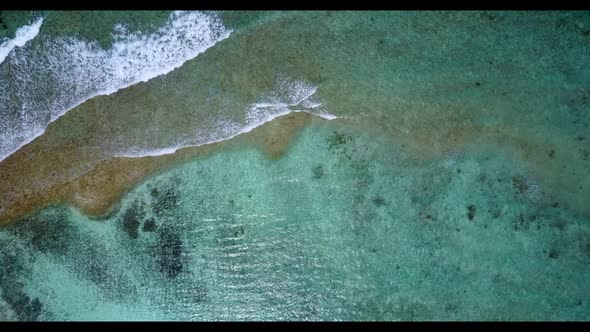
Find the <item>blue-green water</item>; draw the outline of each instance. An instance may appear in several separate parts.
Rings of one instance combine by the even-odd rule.
[[[506,152],[472,149],[445,159],[427,162],[415,161],[399,147],[387,146],[367,135],[343,130],[336,133],[321,119],[305,130],[285,157],[273,162],[256,149],[223,153],[185,165],[147,181],[125,198],[118,212],[109,219],[96,221],[65,208],[48,209],[3,231],[2,284],[4,299],[18,312],[12,316],[20,319],[93,320],[196,319],[201,320],[284,319],[307,320],[552,320],[587,319],[589,310],[590,240],[589,220],[555,207],[536,205],[534,183],[521,192],[515,180],[528,175]],[[31,304],[19,304],[12,297],[28,296]]]
[[[586,204],[590,200],[588,146],[590,117],[588,96],[590,16],[586,13],[296,13],[222,14],[233,34],[168,74],[150,80],[140,93],[122,91],[103,103],[113,110],[118,103],[136,105],[133,118],[117,114],[114,129],[149,122],[142,128],[112,133],[104,144],[92,143],[108,152],[112,145],[129,142],[128,150],[168,148],[175,132],[186,145],[201,142],[184,137],[189,129],[215,129],[213,117],[244,124],[241,113],[249,104],[274,102],[292,107],[309,84],[324,110],[341,118],[330,120],[317,117],[296,137],[282,158],[274,159],[254,147],[222,151],[184,163],[146,180],[125,196],[114,213],[103,219],[91,219],[63,204],[44,209],[0,231],[0,320],[589,320],[590,314],[590,218]],[[193,126],[168,129],[162,114],[179,123],[194,116],[188,110],[197,102],[203,103]],[[276,83],[276,76],[306,82],[281,92]],[[84,129],[67,135],[86,135]],[[162,132],[152,132],[162,122]]]

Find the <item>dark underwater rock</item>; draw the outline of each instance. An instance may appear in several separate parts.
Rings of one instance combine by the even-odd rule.
[[[178,234],[167,229],[163,229],[159,237],[159,260],[160,270],[168,279],[174,279],[183,271],[182,252],[183,242]]]
[[[152,189],[150,193],[152,198],[152,210],[158,215],[162,215],[166,211],[175,207],[179,205],[179,194],[172,186],[166,186],[162,188],[156,187]]]
[[[145,203],[141,201],[137,200],[125,211],[122,221],[123,230],[128,234],[130,238],[135,239],[138,237],[138,230],[142,220],[144,219],[146,214],[145,207]]]
[[[153,232],[157,229],[157,225],[154,219],[152,218],[149,219],[145,221],[143,226],[142,229],[143,232]]]

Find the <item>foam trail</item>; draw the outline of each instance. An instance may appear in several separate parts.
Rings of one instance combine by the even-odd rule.
[[[176,69],[230,35],[233,31],[226,28],[218,15],[198,12],[173,12],[165,25],[153,33],[147,35],[140,32],[129,32],[124,25],[117,25],[113,44],[110,49],[103,49],[95,42],[89,42],[73,38],[52,38],[41,36],[24,47],[16,49],[7,56],[7,60],[0,67],[0,162],[4,159],[45,132],[47,125],[57,119],[71,109],[91,98],[101,95],[108,95],[134,84],[147,81]]]
[[[306,112],[330,120],[336,119],[338,117],[320,108],[322,104],[312,99],[318,88],[301,81],[282,81],[279,85],[279,92],[274,93],[257,103],[249,105],[246,115],[246,119],[245,123],[241,124],[220,121],[218,129],[207,134],[207,139],[200,137],[196,137],[191,141],[186,141],[173,146],[164,148],[142,149],[136,149],[128,150],[123,153],[117,153],[114,157],[121,157],[134,158],[152,156],[158,156],[172,154],[182,148],[200,146],[211,144],[231,139],[239,135],[250,132],[256,128],[277,118],[295,112]],[[285,89],[287,96],[281,96]]]
[[[39,32],[44,19],[41,17],[31,24],[23,26],[17,29],[15,33],[15,38],[7,40],[0,45],[0,64],[2,63],[13,49],[17,47],[22,47],[28,42],[37,36]]]
[[[132,151],[120,154],[116,154],[115,157],[138,158],[142,157],[167,155],[176,153],[178,150],[189,147],[201,146],[225,141],[249,132],[260,126],[277,118],[291,113],[292,112],[306,112],[299,110],[292,111],[286,111],[281,113],[277,113],[255,124],[253,124],[243,128],[239,131],[232,135],[198,144],[191,144],[159,149],[150,150]],[[315,115],[328,120],[333,120],[339,117],[329,113],[312,113]]]

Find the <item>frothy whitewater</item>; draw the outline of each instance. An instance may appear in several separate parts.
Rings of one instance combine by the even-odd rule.
[[[214,130],[210,130],[205,133],[197,133],[192,137],[166,147],[156,147],[148,149],[129,149],[123,153],[116,153],[116,157],[141,157],[171,154],[182,148],[205,145],[223,141],[251,131],[256,128],[277,118],[293,112],[306,112],[330,120],[338,118],[323,108],[321,103],[315,99],[317,87],[307,82],[299,80],[282,79],[276,85],[275,89],[267,95],[262,97],[259,101],[248,106],[244,122],[237,122],[222,118],[218,119]]]
[[[35,38],[38,34],[40,30],[43,21],[42,17],[34,21],[32,24],[23,26],[16,30],[15,34],[15,38],[6,40],[0,44],[0,64],[4,61],[11,51],[17,47],[22,47],[26,45],[29,41]]]
[[[129,32],[124,25],[116,26],[113,45],[108,49],[103,49],[96,43],[69,37],[44,37],[42,29],[37,37],[26,44],[26,37],[32,39],[41,26],[42,20],[38,21],[29,29],[20,31],[12,42],[13,48],[8,52],[5,60],[0,66],[0,161],[4,159],[45,132],[46,127],[68,111],[87,100],[96,96],[111,94],[121,89],[165,74],[181,66],[187,61],[194,58],[231,34],[231,30],[225,27],[220,17],[216,14],[197,12],[173,12],[166,24],[153,33]]]

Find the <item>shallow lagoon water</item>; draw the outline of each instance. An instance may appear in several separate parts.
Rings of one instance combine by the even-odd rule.
[[[285,157],[273,161],[256,149],[224,153],[185,164],[150,179],[128,194],[115,214],[105,220],[92,220],[68,208],[54,206],[2,231],[2,291],[29,297],[27,304],[16,305],[16,317],[55,320],[391,320],[587,320],[590,265],[588,220],[556,207],[541,207],[535,201],[535,187],[518,182],[527,175],[506,151],[468,150],[461,154],[430,162],[416,161],[400,147],[319,120],[303,131]]]
[[[153,132],[159,117],[187,115],[185,106],[201,102],[205,111],[223,103],[212,97],[224,90],[232,115],[239,119],[249,103],[263,101],[276,82],[273,72],[317,86],[316,99],[339,119],[329,121],[315,116],[280,158],[273,158],[253,147],[216,153],[181,164],[150,177],[127,194],[109,216],[97,219],[86,216],[63,203],[42,209],[0,230],[0,320],[587,320],[590,309],[590,218],[583,204],[588,201],[588,91],[588,13],[421,13],[267,13],[243,15],[224,14],[224,22],[235,31],[232,36],[163,77],[153,79],[135,94],[117,94],[111,99],[98,99],[105,110],[121,101],[147,111],[152,122],[136,130],[117,132],[99,148],[122,143],[165,142],[174,131]],[[146,91],[176,91],[157,108]],[[115,128],[137,125],[142,116],[120,116]],[[247,58],[220,59],[219,54],[247,54]],[[63,132],[64,136],[85,137],[87,130]],[[59,25],[48,16],[45,23],[52,34]],[[91,36],[94,28],[79,31],[84,38],[103,40]],[[192,86],[197,74],[211,80]],[[167,15],[153,14],[159,25]],[[197,119],[208,119],[212,112],[202,112]]]

